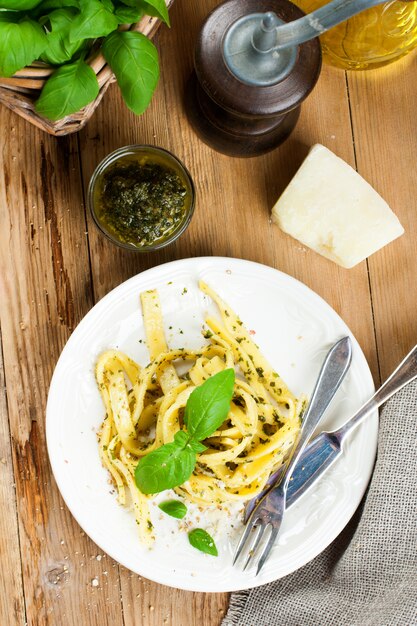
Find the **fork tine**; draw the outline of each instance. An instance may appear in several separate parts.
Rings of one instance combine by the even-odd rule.
[[[279,531],[279,528],[272,528],[272,531],[267,543],[264,548],[258,563],[256,574],[256,576],[258,575],[266,561],[275,542],[275,540]]]
[[[238,559],[247,540],[250,534],[260,520],[260,518],[257,518],[253,521],[249,521],[246,527],[244,532],[241,537],[237,546],[233,560],[232,565],[234,565]]]
[[[264,534],[265,529],[266,527],[260,524],[258,528],[258,532],[252,544],[249,548],[248,551],[248,555],[246,560],[242,569],[242,571],[245,571],[249,564],[255,554],[256,550],[260,543]]]

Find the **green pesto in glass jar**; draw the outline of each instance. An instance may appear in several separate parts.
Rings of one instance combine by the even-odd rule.
[[[93,190],[94,217],[106,234],[124,246],[148,249],[162,246],[179,230],[189,214],[193,198],[193,192],[187,172],[171,154],[163,150],[146,146],[124,154],[113,160],[98,174]]]

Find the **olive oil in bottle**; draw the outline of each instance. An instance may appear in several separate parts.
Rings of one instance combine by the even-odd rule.
[[[344,69],[370,69],[382,66],[392,62],[404,56],[417,46],[417,0],[407,1],[392,0],[383,4],[370,8],[329,30],[320,36],[324,59],[331,64]],[[328,3],[329,0],[292,0],[306,13],[310,13]]]

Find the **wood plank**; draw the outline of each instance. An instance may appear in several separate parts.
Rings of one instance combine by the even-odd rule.
[[[23,626],[26,622],[22,580],[22,570],[20,557],[19,536],[17,519],[16,496],[12,463],[12,455],[3,364],[3,358],[0,341],[0,477],[0,509],[2,513],[0,517],[0,569],[2,573],[0,580],[0,624],[12,624],[16,626]],[[0,274],[0,295],[2,292],[2,274]]]
[[[226,612],[228,603],[228,594],[215,593],[211,594],[195,593],[158,585],[121,567],[121,590],[123,601],[123,610],[125,626],[136,626],[142,623],[148,626],[215,626],[219,625]]]
[[[0,127],[9,131],[0,156],[0,186],[1,194],[0,231],[3,235],[0,250],[0,274],[1,278],[0,312],[10,425],[13,448],[14,477],[16,485],[27,622],[31,626],[97,624],[109,623],[122,626],[118,570],[108,565],[106,560],[96,561],[97,549],[76,524],[60,497],[47,460],[44,419],[47,392],[54,365],[70,333],[92,304],[90,276],[76,142],[74,138],[56,140],[45,135],[2,107],[0,111]],[[99,589],[91,585],[95,577],[99,582]],[[14,624],[13,621],[2,620],[2,624]]]
[[[358,170],[388,202],[404,226],[406,234],[368,259],[374,309],[377,341],[381,364],[381,375],[385,379],[417,340],[417,292],[415,288],[417,245],[415,234],[417,229],[416,173],[417,161],[416,107],[417,97],[417,55],[413,53],[392,65],[370,72],[349,73],[348,79],[352,109],[352,115]]]
[[[255,159],[233,159],[216,153],[200,141],[189,126],[184,109],[184,90],[192,65],[193,44],[204,17],[218,3],[213,0],[203,4],[195,0],[184,3],[176,3],[171,11],[172,29],[162,28],[156,40],[161,59],[161,81],[150,108],[142,117],[137,118],[126,110],[116,85],[111,87],[106,101],[80,135],[81,156],[85,190],[95,167],[108,153],[121,146],[138,143],[151,143],[169,149],[182,159],[192,173],[197,191],[197,204],[194,218],[189,228],[179,241],[157,253],[143,254],[118,249],[100,234],[89,217],[88,226],[95,298],[100,298],[122,281],[152,266],[175,259],[203,255],[233,256],[262,262],[282,270],[303,281],[326,299],[344,318],[360,342],[376,377],[377,369],[368,276],[366,262],[349,272],[305,249],[269,222],[270,209],[306,154],[308,146],[320,141],[354,165],[354,160],[345,74],[325,67],[319,84],[304,106],[299,124],[294,134],[282,147],[266,156]],[[121,575],[124,618],[126,626],[132,626],[142,619],[149,625],[167,623],[171,626],[206,624],[212,626],[219,624],[228,602],[227,594],[194,594],[162,587],[122,569]]]

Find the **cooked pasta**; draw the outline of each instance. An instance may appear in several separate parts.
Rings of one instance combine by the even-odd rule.
[[[154,538],[149,508],[149,497],[141,492],[136,485],[134,476],[135,468],[142,457],[174,439],[174,435],[183,425],[183,413],[190,394],[209,377],[227,368],[233,368],[236,372],[233,398],[227,418],[217,431],[204,441],[206,449],[197,455],[197,464],[189,480],[175,489],[178,494],[202,506],[217,505],[232,501],[245,502],[257,496],[264,487],[270,474],[280,466],[296,438],[304,405],[304,398],[297,399],[263,356],[235,312],[204,282],[199,282],[200,289],[214,301],[220,313],[220,320],[210,317],[205,320],[207,328],[203,334],[208,341],[200,350],[168,349],[163,328],[163,318],[157,290],[146,291],[140,295],[150,364],[143,368],[119,350],[109,350],[99,356],[96,366],[96,378],[105,405],[106,415],[99,434],[99,451],[103,465],[107,468],[116,487],[120,504],[126,504],[126,488],[130,493],[141,540],[149,545]],[[180,376],[175,366],[183,362],[188,365],[186,373]]]

